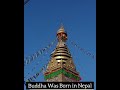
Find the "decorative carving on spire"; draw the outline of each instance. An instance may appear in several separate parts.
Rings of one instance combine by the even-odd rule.
[[[67,38],[67,33],[65,32],[63,24],[61,24],[61,26],[57,33],[57,37],[59,42],[62,41],[62,42],[66,42]]]

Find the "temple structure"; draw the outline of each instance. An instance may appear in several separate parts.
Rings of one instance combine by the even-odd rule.
[[[74,64],[72,56],[70,53],[70,52],[66,44],[67,38],[68,40],[67,33],[64,29],[63,25],[62,24],[59,30],[58,30],[56,35],[57,37],[58,42],[56,47],[54,51],[51,54],[51,58],[49,62],[46,70],[44,74],[44,79],[45,77],[46,82],[79,82],[81,79],[79,74],[76,70],[75,64]]]

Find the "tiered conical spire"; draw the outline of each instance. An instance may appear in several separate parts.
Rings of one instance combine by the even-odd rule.
[[[64,29],[63,24],[58,31],[57,33],[58,43],[55,49],[52,53],[51,56],[51,60],[50,60],[48,65],[47,68],[46,72],[44,73],[46,81],[48,82],[52,82],[50,81],[55,82],[76,82],[80,81],[80,77],[78,71],[77,73],[76,68],[73,62],[72,57],[69,50],[68,49],[66,43],[67,38],[67,34]]]
[[[57,33],[65,32],[63,24],[61,24],[61,26]]]

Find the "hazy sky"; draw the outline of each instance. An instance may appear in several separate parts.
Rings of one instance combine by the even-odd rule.
[[[96,55],[96,0],[30,0],[24,7],[24,55],[25,57],[33,54],[37,51],[47,46],[50,42],[54,41],[56,37],[56,33],[59,28],[61,23],[63,23],[64,27],[68,34],[68,39],[67,44],[70,51],[73,57],[74,62],[76,66],[77,71],[79,72],[82,79],[82,81],[94,81],[96,84],[96,60],[94,60],[90,57],[84,54],[70,43],[70,41],[74,41],[78,45],[83,48],[90,51],[92,54]],[[43,53],[45,54],[41,55],[35,60],[32,63],[25,66],[25,77],[29,71],[30,74],[26,77],[29,77],[33,75],[40,70],[43,65],[47,63],[47,60],[50,60],[50,54],[54,49],[56,46],[57,42],[49,49],[48,53]],[[38,81],[44,81],[43,73],[41,73],[39,77],[35,80]],[[39,62],[39,66],[38,64],[33,72],[32,68],[37,64],[35,63]]]

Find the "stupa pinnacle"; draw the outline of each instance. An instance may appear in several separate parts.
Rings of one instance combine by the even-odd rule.
[[[61,26],[57,32],[57,36],[56,34],[58,41],[58,42],[55,49],[51,54],[51,58],[49,62],[46,70],[44,74],[44,79],[45,77],[46,82],[78,82],[80,81],[80,77],[78,71],[77,73],[76,68],[71,55],[69,50],[66,44],[66,42],[68,38],[67,39],[67,34],[64,29],[63,25],[61,25]]]

